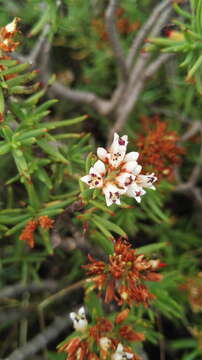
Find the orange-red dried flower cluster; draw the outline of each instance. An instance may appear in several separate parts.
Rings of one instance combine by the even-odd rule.
[[[129,243],[120,239],[119,239],[114,246],[114,253],[109,256],[108,264],[101,261],[95,261],[89,254],[89,264],[83,266],[87,271],[88,275],[92,276],[87,280],[93,283],[91,288],[95,288],[105,293],[105,303],[115,300],[119,306],[126,303],[130,306],[134,303],[147,306],[149,301],[154,299],[154,295],[150,293],[144,282],[147,281],[160,281],[163,276],[155,272],[157,268],[163,265],[158,262],[153,262],[147,259],[141,254],[137,254],[136,250],[132,249]]]
[[[201,312],[202,310],[202,272],[199,272],[194,278],[190,278],[186,280],[186,283],[182,284],[180,288],[187,291],[188,295],[188,299],[192,309],[195,312]]]
[[[14,36],[17,32],[17,24],[19,20],[18,18],[14,18],[14,20],[10,23],[8,24],[4,27],[0,28],[0,50],[4,52],[14,52],[19,43],[14,41],[13,38]]]
[[[127,359],[140,360],[138,356],[133,352],[129,346],[122,346],[120,342],[124,340],[130,343],[130,342],[143,341],[144,339],[144,334],[134,331],[131,325],[122,325],[121,322],[125,320],[128,314],[129,310],[121,311],[126,313],[121,320],[121,313],[116,316],[114,323],[104,318],[98,318],[93,326],[86,327],[84,331],[80,335],[70,339],[64,344],[58,348],[58,351],[67,353],[67,360],[96,360],[100,359],[104,360],[111,359],[121,359],[116,350],[118,347],[122,349],[123,359]],[[119,321],[117,321],[118,315],[119,317]]]
[[[10,56],[6,55],[4,54],[6,53],[14,52],[19,43],[14,41],[13,38],[17,32],[18,31],[17,26],[17,24],[19,20],[18,18],[14,18],[12,22],[8,24],[4,27],[0,28],[0,60],[10,60],[11,58]],[[5,81],[15,77],[17,75],[15,74],[8,74],[4,76]],[[4,64],[0,64],[0,72],[7,69],[7,66]],[[0,113],[0,123],[4,121],[4,117],[3,113]]]
[[[140,153],[140,157],[139,160],[144,166],[149,171],[155,170],[159,179],[163,178],[167,178],[172,181],[173,175],[173,167],[181,162],[181,155],[185,154],[185,149],[178,145],[179,137],[175,131],[171,131],[167,129],[168,125],[165,121],[161,121],[158,116],[154,116],[150,118],[143,116],[141,117],[142,127],[144,130],[144,134],[140,134],[135,142],[136,147]]]
[[[116,11],[116,28],[120,35],[126,35],[138,29],[140,25],[139,21],[132,22],[125,16],[125,12],[123,8],[119,7]],[[92,20],[92,25],[99,37],[101,41],[106,42],[108,41],[108,36],[106,30],[105,31],[104,17],[102,18],[97,18]]]
[[[34,246],[34,233],[37,227],[38,226],[39,226],[45,230],[50,230],[48,229],[52,228],[53,224],[54,221],[52,220],[47,216],[40,216],[39,218],[28,221],[26,225],[22,231],[20,235],[19,239],[26,242],[29,246],[31,248],[35,247]]]

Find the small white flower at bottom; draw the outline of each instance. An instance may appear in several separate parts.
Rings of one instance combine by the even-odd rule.
[[[101,337],[99,341],[100,347],[103,351],[107,352],[111,344],[111,340],[109,338],[105,337]]]
[[[122,344],[119,343],[117,347],[116,351],[112,356],[111,360],[128,360],[133,358],[133,354],[131,353],[125,352],[124,353]]]
[[[108,183],[104,186],[103,190],[103,194],[104,193],[107,206],[112,206],[110,205],[115,204],[119,205],[121,204],[120,199],[120,195],[125,193],[127,191],[124,189],[120,189],[116,186],[110,183]]]
[[[86,332],[84,331],[86,330],[88,325],[88,321],[87,321],[84,307],[81,307],[78,311],[78,313],[72,312],[71,312],[69,316],[70,316],[71,320],[73,321],[73,325],[76,331]]]
[[[18,19],[16,18],[14,18],[13,21],[5,26],[5,30],[9,33],[13,33],[15,32],[17,27],[17,23]]]

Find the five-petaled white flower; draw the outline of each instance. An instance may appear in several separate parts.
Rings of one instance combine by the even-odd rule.
[[[112,356],[112,360],[128,360],[133,358],[133,354],[128,352],[124,352],[123,349],[123,345],[120,343],[119,343],[115,352]]]
[[[131,152],[126,154],[128,139],[127,135],[120,137],[116,132],[114,135],[114,139],[108,151],[100,146],[97,150],[97,155],[99,159],[89,171],[88,175],[82,177],[81,180],[88,185],[90,189],[100,188],[105,196],[107,206],[114,204],[121,205],[120,196],[124,194],[125,195],[134,198],[137,202],[141,202],[141,197],[147,192],[142,188],[149,188],[155,190],[153,183],[157,180],[154,173],[145,175],[141,174],[142,166],[138,164],[137,160],[139,156],[139,152]]]
[[[97,188],[101,188],[103,185],[103,178],[106,171],[104,163],[102,161],[98,160],[94,165],[94,166],[90,168],[89,173],[89,174],[81,178],[81,181],[85,182],[89,187],[90,189]]]
[[[84,307],[81,307],[78,311],[77,313],[73,312],[71,312],[69,316],[70,316],[71,320],[73,321],[73,325],[76,331],[86,332],[84,331],[86,330],[88,325],[88,321],[87,321]]]
[[[118,188],[117,186],[112,183],[108,182],[110,183],[106,183],[106,184],[103,188],[103,192],[105,196],[107,206],[114,204],[120,205],[121,204],[120,199],[120,195],[125,193],[125,190],[123,189]]]

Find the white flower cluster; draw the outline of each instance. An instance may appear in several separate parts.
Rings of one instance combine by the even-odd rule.
[[[82,177],[81,180],[88,185],[90,189],[94,189],[101,188],[105,196],[107,206],[114,204],[120,205],[120,195],[126,195],[135,198],[136,202],[141,202],[141,196],[145,194],[144,188],[156,189],[153,184],[157,179],[153,174],[140,175],[142,168],[137,162],[139,154],[138,152],[131,152],[126,154],[128,139],[127,135],[120,137],[116,132],[114,135],[114,139],[108,151],[100,146],[97,150],[97,155],[100,160],[96,161],[93,167],[90,168],[88,175]]]

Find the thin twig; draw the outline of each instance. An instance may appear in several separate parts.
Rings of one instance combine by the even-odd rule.
[[[109,143],[114,133],[120,131],[123,127],[128,118],[129,115],[135,105],[144,86],[144,83],[146,79],[150,77],[159,69],[161,65],[167,61],[168,61],[171,56],[170,54],[163,54],[165,55],[160,55],[157,59],[152,62],[144,72],[139,71],[137,81],[134,86],[130,88],[128,87],[123,100],[122,102],[122,106],[119,106],[117,110],[117,114],[116,121],[109,134]],[[142,65],[141,66],[139,62],[139,70],[141,69]]]
[[[157,314],[157,326],[159,334],[159,344],[160,356],[160,360],[166,360],[165,353],[166,353],[165,346],[165,341],[163,333],[163,327],[161,318],[160,314]]]
[[[195,203],[197,207],[201,209],[202,207],[202,193],[200,188],[196,185],[201,174],[201,170],[202,164],[201,160],[202,156],[202,140],[201,143],[199,155],[200,162],[196,164],[193,168],[191,173],[187,181],[186,182],[182,182],[178,167],[175,171],[176,178],[177,182],[177,184],[174,189],[175,192],[180,192],[185,194],[189,196],[189,197],[193,197]],[[186,140],[192,136],[198,131],[200,132],[202,138],[202,127],[200,123],[196,122],[196,125],[192,125],[194,126],[186,132],[183,138],[183,142],[185,138]]]
[[[127,58],[127,65],[129,69],[132,66],[133,60],[135,57],[139,48],[144,40],[148,33],[151,28],[159,18],[160,15],[162,11],[163,11],[169,6],[171,6],[171,2],[170,0],[166,0],[160,4],[157,5],[153,10],[150,16],[143,26],[141,28],[136,36],[130,49],[129,54]]]
[[[46,84],[49,78],[49,72],[50,74],[49,67],[50,53],[51,49],[51,45],[52,45],[49,39],[46,39],[46,40],[43,45],[43,50],[40,57],[41,61],[40,62],[40,69],[42,81]]]
[[[143,52],[142,54],[141,52],[136,62],[131,71],[130,77],[130,81],[129,86],[130,88],[134,87],[134,86],[137,81],[137,80],[145,70],[147,64],[152,55],[152,53],[148,52]],[[152,36],[157,36],[162,26],[167,20],[170,15],[172,9],[168,8],[166,10],[165,8],[165,13],[163,14],[157,19],[155,24],[154,27],[151,32]]]
[[[120,131],[123,127],[128,117],[128,116],[135,104],[138,99],[140,93],[143,88],[144,83],[143,76],[137,83],[133,91],[128,97],[128,99],[123,106],[118,108],[117,111],[117,119],[114,125],[110,131],[109,136],[109,143],[114,133]]]
[[[86,279],[83,280],[83,279],[62,289],[41,302],[38,307],[40,308],[38,309],[43,309],[48,306],[54,302],[59,300],[61,298],[65,296],[69,293],[82,287],[83,287],[86,282]]]
[[[28,324],[28,319],[27,317],[20,319],[20,325],[19,338],[20,346],[22,346],[26,344],[27,342]],[[26,292],[22,295],[22,304],[21,302],[22,309],[24,309],[26,310],[29,305],[29,294],[30,293]]]
[[[12,52],[12,57],[20,61],[21,62],[29,62],[29,64],[33,67],[34,67],[38,64],[36,62],[39,56],[41,55],[43,47],[44,47],[45,41],[47,37],[48,31],[49,33],[50,25],[46,23],[41,34],[37,40],[35,45],[32,51],[27,55],[22,55],[14,52],[13,54]]]
[[[46,39],[47,37],[48,31],[49,33],[50,26],[49,24],[45,24],[45,25],[42,32],[37,41],[34,48],[33,49],[30,54],[27,58],[27,59],[30,63],[31,64],[36,65],[36,61],[38,57],[39,56],[40,56],[42,48],[43,48],[45,43],[47,43]]]
[[[115,59],[117,63],[118,68],[123,79],[126,80],[128,77],[128,73],[126,65],[126,62],[122,47],[121,46],[118,34],[116,29],[115,18],[115,12],[119,2],[119,0],[110,0],[109,3],[108,7],[105,14],[106,28],[108,36],[114,56]]]
[[[116,120],[114,125],[109,134],[108,143],[110,142],[114,132],[121,130],[127,120],[129,115],[136,103],[139,97],[139,95],[144,86],[144,83],[147,78],[153,75],[155,71],[157,71],[159,67],[169,59],[171,55],[167,54],[160,55],[151,65],[148,71],[147,65],[149,60],[152,54],[143,52],[139,54],[136,62],[131,71],[130,77],[127,86],[125,87],[123,95],[121,100],[117,107],[116,114]],[[152,36],[157,35],[161,28],[163,23],[167,20],[171,13],[170,2],[165,1],[166,6],[160,7],[161,11],[164,10],[164,12],[161,17],[157,18],[153,28],[151,31]]]
[[[173,55],[174,54],[162,54],[156,59],[152,62],[150,64],[147,68],[145,72],[146,79],[152,76],[160,67],[162,65],[168,61]]]
[[[181,136],[180,141],[183,142],[187,141],[188,140],[196,134],[201,128],[201,123],[198,121],[194,121],[185,133]]]
[[[90,106],[95,110],[102,115],[106,115],[108,114],[111,107],[109,101],[107,100],[102,99],[93,93],[85,91],[74,90],[66,87],[61,84],[57,81],[51,86],[50,91],[56,96],[58,96],[78,104],[85,104]]]
[[[38,309],[38,317],[40,330],[42,333],[45,329],[45,319],[43,309]],[[48,360],[49,356],[48,358],[48,350],[46,345],[45,344],[43,351],[44,359],[47,360]]]

